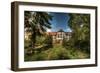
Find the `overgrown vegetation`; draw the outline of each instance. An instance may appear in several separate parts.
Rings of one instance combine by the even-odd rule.
[[[72,37],[69,42],[71,43],[69,44],[74,46],[72,47],[75,48],[83,50],[87,52],[88,53],[90,53],[90,15],[88,14],[69,14],[70,18],[69,23],[69,25],[72,30]]]
[[[51,17],[48,13],[42,12],[30,12],[26,11],[25,14],[25,28],[27,28],[27,31],[30,32],[31,32],[30,40],[26,40],[25,38],[24,42],[25,44],[24,49],[25,47],[24,54],[25,54],[24,59],[26,61],[32,61],[49,60],[56,60],[73,59],[81,59],[90,58],[90,25],[89,27],[90,21],[90,15],[88,14],[69,14],[70,19],[69,20],[69,27],[70,27],[72,31],[71,34],[72,32],[70,39],[68,40],[65,38],[63,38],[63,40],[62,44],[53,44],[53,40],[51,36],[48,36],[44,33],[46,32],[46,28],[51,28],[50,25],[51,25],[49,21],[50,20],[52,19],[52,15]]]
[[[41,52],[30,55],[27,55],[26,53],[25,57],[25,61],[34,61],[38,60],[36,61],[45,60],[58,60],[71,59],[80,59],[89,58],[89,54],[88,54],[85,52],[84,52],[81,50],[71,48],[67,48],[67,49],[63,47],[60,45],[55,45],[55,47],[51,48],[50,48],[47,50],[41,51]]]

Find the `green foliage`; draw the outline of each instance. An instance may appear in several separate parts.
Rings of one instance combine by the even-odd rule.
[[[25,57],[25,61],[36,61],[45,60],[45,56],[44,53],[39,53],[37,54],[27,55],[26,53]]]
[[[44,27],[46,26],[48,29],[50,24],[48,21],[49,16],[44,13],[37,13],[33,16],[35,17],[33,21],[31,22],[33,23],[29,24],[32,30],[30,31],[33,33],[31,37],[33,38],[32,42],[35,41],[34,44],[37,45],[42,46],[41,48],[33,49],[33,47],[29,47],[30,44],[28,44],[32,41],[25,41],[25,48],[29,50],[25,50],[25,61],[32,61],[49,60],[55,60],[72,59],[83,59],[90,58],[90,24],[89,26],[90,22],[90,15],[88,14],[69,14],[70,18],[69,21],[69,25],[72,30],[72,34],[70,39],[68,40],[64,38],[63,41],[64,42],[60,45],[61,44],[53,44],[52,41],[52,37],[50,36],[41,36],[42,33],[40,32],[42,31],[44,32],[45,31]],[[42,27],[40,29],[40,26],[44,26]],[[47,25],[44,24],[48,23],[47,24]],[[32,54],[27,54],[30,53]],[[36,18],[35,16],[37,16]],[[43,16],[43,20],[42,18]],[[34,27],[34,31],[33,29]],[[47,23],[44,23],[45,22]]]
[[[44,44],[47,44],[49,48],[52,47],[53,47],[53,42],[52,44],[53,39],[52,41],[52,36],[46,36],[46,38],[44,42]]]
[[[30,41],[31,40],[25,40],[24,38],[24,48],[26,49],[30,47],[31,46]]]
[[[89,54],[88,54],[85,52],[78,49],[72,48],[67,48],[67,49],[63,47],[60,45],[56,45],[52,48],[47,49],[49,50],[44,50],[38,53],[34,53],[30,55],[25,54],[25,61],[34,61],[47,60],[58,60],[71,59],[80,59],[89,58]]]
[[[71,26],[72,32],[72,37],[70,41],[73,45],[74,48],[82,49],[88,52],[89,54],[90,44],[90,15],[88,14],[69,14],[70,18],[69,23],[70,28]]]
[[[71,48],[73,46],[71,40],[69,39],[68,41],[65,37],[63,40],[62,46],[66,48]]]
[[[47,56],[46,59],[49,60],[58,60],[61,59],[59,60],[65,59],[69,59],[68,55],[67,57],[67,53],[66,49],[58,45],[54,47],[53,48],[48,50],[45,52]]]
[[[34,44],[39,45],[43,45],[45,40],[45,36],[37,36],[36,39],[36,43]]]
[[[44,35],[44,31],[45,33],[47,28],[51,28],[50,24],[51,26],[50,20],[52,20],[52,16],[45,12],[37,12],[25,11],[25,15],[24,13],[25,19],[25,29],[26,27],[28,32],[29,31],[32,33],[31,38],[31,43],[32,47],[35,47],[36,40],[37,36],[39,36]]]

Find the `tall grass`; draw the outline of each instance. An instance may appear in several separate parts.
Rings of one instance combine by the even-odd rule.
[[[88,54],[85,52],[83,52],[80,50],[72,48],[67,49],[63,47],[60,45],[56,45],[52,48],[50,48],[46,50],[42,51],[38,53],[39,52],[35,53],[34,53],[30,55],[25,55],[25,61],[34,61],[47,60],[58,60],[71,59],[80,59],[89,58],[89,54]]]

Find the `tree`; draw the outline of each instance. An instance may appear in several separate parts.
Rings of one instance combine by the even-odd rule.
[[[43,35],[47,28],[51,28],[50,24],[51,26],[50,20],[52,20],[52,16],[45,12],[35,12],[29,11],[25,11],[25,15],[24,13],[25,17],[25,23],[24,27],[27,28],[27,31],[31,32],[31,38],[32,42],[31,42],[33,49],[35,46],[36,40],[36,36],[40,36]]]
[[[90,41],[90,15],[88,14],[69,14],[70,17],[69,21],[69,25],[72,30],[72,36],[71,41],[74,47],[79,48],[86,48],[86,50],[89,49],[90,43],[89,45]]]
[[[62,29],[58,30],[58,32],[65,32],[63,31],[65,30]]]
[[[46,38],[44,42],[44,44],[46,44],[48,48],[54,47],[53,46],[53,41],[52,36],[46,36]]]

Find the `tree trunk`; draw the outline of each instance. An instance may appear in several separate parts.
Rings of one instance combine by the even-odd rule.
[[[32,48],[34,49],[35,48],[36,38],[36,32],[33,32],[32,35]]]

